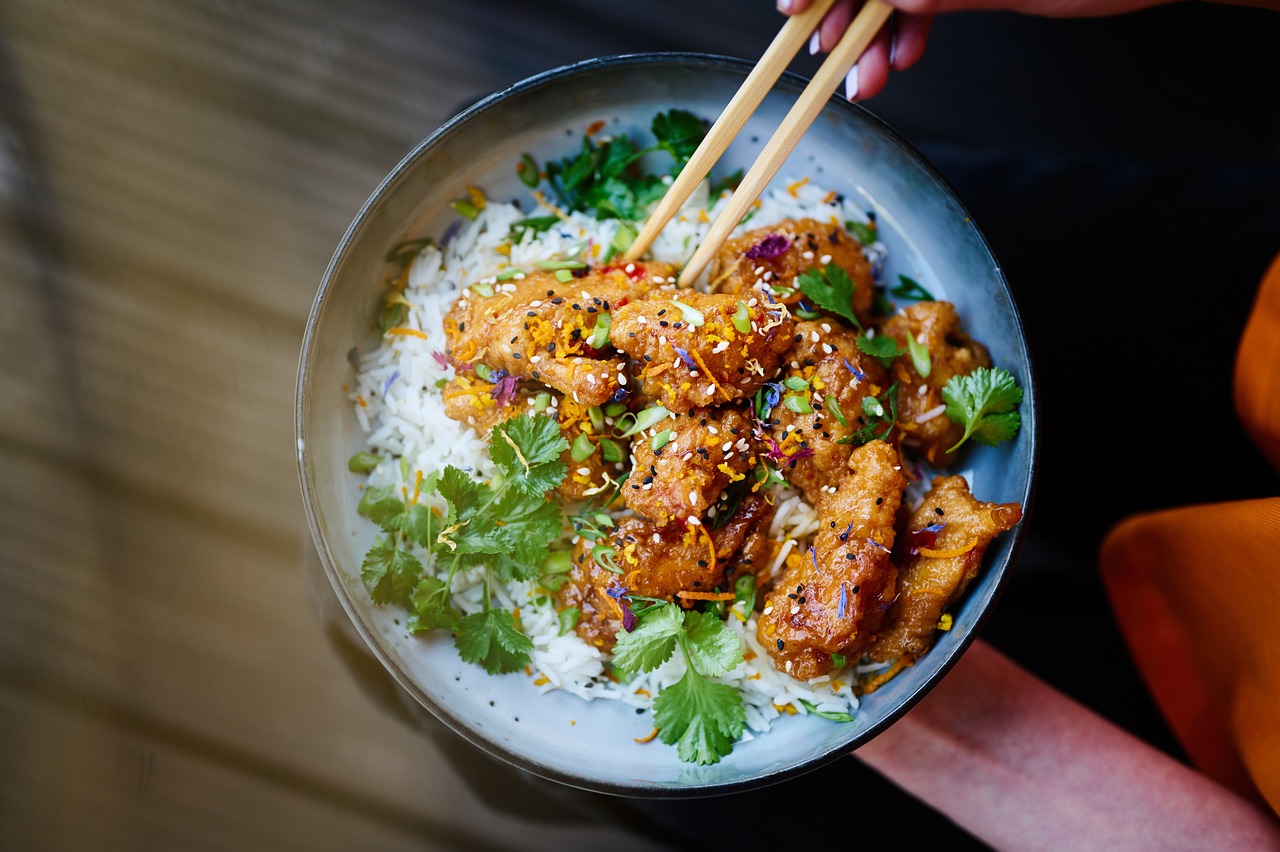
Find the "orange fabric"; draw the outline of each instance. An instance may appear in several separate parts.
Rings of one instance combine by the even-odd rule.
[[[1280,497],[1183,508],[1147,514],[1126,520],[1109,533],[1101,548],[1100,563],[1109,596],[1124,637],[1155,699],[1191,760],[1206,774],[1244,796],[1265,803],[1280,815]],[[1273,465],[1280,469],[1280,261],[1279,257],[1265,276],[1238,351],[1235,382],[1236,408],[1247,431]]]

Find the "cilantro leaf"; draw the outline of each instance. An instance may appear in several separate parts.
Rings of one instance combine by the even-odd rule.
[[[450,598],[448,584],[436,577],[426,576],[419,581],[410,598],[410,614],[407,625],[410,632],[416,633],[438,628],[455,629],[459,621],[458,613],[449,604]]]
[[[671,109],[655,116],[652,122],[651,129],[657,140],[658,147],[669,152],[676,161],[672,173],[678,173],[691,157],[705,136],[708,129],[706,122],[688,111],[677,109]]]
[[[980,444],[993,446],[1014,436],[1020,425],[1020,416],[1015,410],[1022,400],[1023,392],[1013,375],[1003,368],[990,369],[979,367],[967,376],[953,376],[942,389],[942,397],[947,406],[946,415],[955,422],[964,426],[965,430],[960,440],[947,451],[953,452],[971,437]]]
[[[560,505],[541,496],[529,497],[510,489],[490,512],[485,513],[483,525],[478,522],[470,526],[480,528],[461,534],[458,540],[458,551],[464,553],[485,553],[493,557],[485,562],[505,580],[534,580],[538,575],[550,544],[560,536],[563,516]]]
[[[865,334],[859,336],[856,341],[857,349],[880,360],[887,368],[893,360],[904,353],[905,351],[891,335],[878,335],[874,337],[869,337]]]
[[[568,442],[563,436],[556,418],[548,415],[526,413],[493,427],[489,451],[490,457],[502,471],[508,485],[524,494],[543,494],[560,484],[568,470],[560,458],[561,453],[568,448]]]
[[[733,687],[708,681],[691,667],[679,682],[664,688],[654,700],[653,713],[663,743],[677,746],[681,761],[703,765],[716,763],[732,750],[733,744],[745,729],[746,717],[741,695]]]
[[[724,621],[711,612],[689,611],[684,613],[685,642],[683,646],[691,665],[704,675],[711,676],[723,675],[737,666],[744,660],[740,640],[726,625]]]
[[[894,296],[923,301],[934,301],[935,297],[926,288],[913,278],[904,274],[899,274],[899,284],[891,288],[889,292]]]
[[[463,661],[479,664],[491,674],[515,672],[531,661],[530,653],[533,648],[531,640],[520,631],[511,612],[503,609],[490,608],[483,611],[465,616],[458,624],[455,636],[455,644]]]
[[[422,566],[418,559],[409,552],[399,549],[391,538],[385,537],[375,543],[366,554],[361,566],[361,578],[375,604],[383,604],[403,602],[411,595],[422,573]]]
[[[630,632],[619,632],[613,654],[615,668],[625,673],[636,673],[650,671],[668,660],[675,649],[678,637],[685,628],[680,608],[670,603],[649,608],[638,614],[637,626]]]
[[[820,308],[829,311],[847,319],[857,328],[862,328],[852,308],[852,302],[856,288],[855,283],[843,268],[829,263],[820,270],[812,268],[806,270],[796,277],[795,281],[799,289]]]

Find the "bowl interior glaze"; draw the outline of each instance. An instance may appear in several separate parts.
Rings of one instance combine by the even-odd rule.
[[[459,660],[448,635],[408,636],[397,608],[373,606],[359,579],[360,562],[377,531],[356,513],[358,479],[345,465],[364,440],[343,388],[352,378],[349,350],[377,345],[371,326],[385,288],[384,253],[404,238],[441,234],[456,216],[448,204],[471,184],[497,199],[530,198],[513,165],[527,151],[540,162],[573,154],[587,125],[603,119],[608,132],[646,135],[654,113],[677,106],[714,120],[751,68],[744,61],[704,55],[652,54],[592,60],[539,75],[487,98],[453,119],[416,147],[383,181],[356,216],[327,269],[308,321],[300,360],[296,407],[300,478],[311,530],[325,571],[340,603],[375,655],[405,689],[451,728],[480,748],[529,772],[582,789],[621,795],[675,797],[721,794],[784,780],[846,754],[896,720],[941,677],[967,645],[1006,580],[1026,522],[994,542],[984,569],[955,615],[954,625],[919,662],[864,699],[855,721],[840,724],[813,717],[784,717],[769,734],[741,743],[719,764],[701,767],[680,763],[674,747],[633,742],[651,731],[651,717],[608,701],[585,702],[567,694],[540,695],[524,674],[495,677]],[[974,447],[962,462],[977,497],[994,502],[1017,501],[1029,510],[1036,476],[1036,390],[1021,322],[1003,274],[974,221],[934,169],[892,130],[865,110],[833,98],[794,151],[775,182],[804,177],[854,198],[875,213],[890,254],[884,280],[908,273],[938,296],[955,302],[970,334],[990,347],[995,363],[1013,372],[1024,389],[1023,426],[1016,440],[998,448]],[[717,174],[748,166],[803,88],[804,80],[787,74],[764,101],[722,160]]]

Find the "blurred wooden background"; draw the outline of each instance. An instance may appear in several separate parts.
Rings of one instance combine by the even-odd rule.
[[[649,50],[694,50],[754,58],[781,22],[766,0],[675,2],[356,0],[151,0],[5,0],[0,6],[0,651],[0,849],[641,849],[657,845],[609,814],[509,778],[485,789],[483,760],[422,729],[324,620],[324,591],[307,583],[311,552],[295,471],[292,405],[300,336],[317,285],[335,244],[364,199],[405,152],[463,106],[525,76],[589,56]],[[1086,91],[1057,101],[1064,122],[1038,128],[1045,138],[1062,139],[1073,110],[1089,109]],[[892,112],[915,92],[909,71],[885,112],[911,130],[911,111]],[[955,120],[958,138],[980,145],[991,125]],[[991,60],[987,82],[1009,94],[1020,85]]]

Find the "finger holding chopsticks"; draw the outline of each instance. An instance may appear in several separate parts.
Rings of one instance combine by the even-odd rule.
[[[912,12],[905,0],[894,0],[895,12],[889,24],[880,31],[846,78],[845,96],[850,100],[866,100],[879,94],[886,84],[891,71],[902,71],[914,65],[924,54],[933,18],[932,14]],[[811,54],[830,51],[840,39],[861,4],[856,0],[838,0],[824,15],[810,40],[809,49]],[[800,15],[812,8],[811,0],[779,0],[778,9],[788,15]]]
[[[691,287],[711,259],[750,209],[834,93],[845,82],[850,71],[892,14],[893,8],[882,0],[866,0],[861,10],[846,30],[763,149],[715,220],[679,276],[678,282],[681,287]],[[707,171],[700,168],[694,175],[700,179]],[[728,143],[720,147],[721,139],[712,144],[724,151]],[[674,204],[677,210],[684,199]]]

